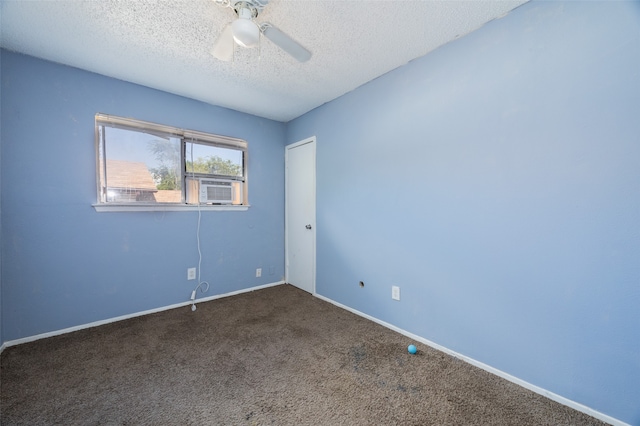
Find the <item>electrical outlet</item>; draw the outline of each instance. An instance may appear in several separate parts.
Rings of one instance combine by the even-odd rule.
[[[257,268],[256,271],[256,277],[261,277],[262,273],[262,268]]]
[[[392,299],[399,301],[400,299],[400,290],[399,286],[392,286]]]
[[[196,279],[196,268],[188,268],[187,271],[187,278],[188,280],[192,280]]]

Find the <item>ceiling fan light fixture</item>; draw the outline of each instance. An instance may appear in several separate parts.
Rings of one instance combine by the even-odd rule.
[[[263,35],[273,44],[296,60],[301,63],[307,62],[311,58],[312,53],[295,40],[268,22],[258,24],[254,21],[270,0],[213,0],[222,6],[232,8],[238,18],[226,25],[223,31],[217,38],[211,52],[213,56],[219,60],[226,61],[233,60],[236,45],[247,48],[259,47]]]
[[[260,31],[257,25],[251,20],[252,14],[251,10],[247,8],[241,8],[238,12],[239,17],[232,24],[233,39],[241,46],[249,48],[255,47],[259,44],[260,38]]]

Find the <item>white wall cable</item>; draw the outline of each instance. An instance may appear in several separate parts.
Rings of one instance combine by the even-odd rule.
[[[198,256],[199,256],[197,273],[198,271],[198,283],[194,290],[192,291],[190,300],[192,301],[192,311],[196,310],[195,300],[198,288],[202,293],[206,293],[209,289],[210,285],[207,281],[201,281],[201,269],[202,255],[200,241],[201,214],[200,201],[199,196],[197,205],[198,211],[197,229],[196,233]],[[191,174],[192,176],[192,180],[195,181],[195,176],[193,154],[193,141],[191,142],[190,155],[192,170]]]

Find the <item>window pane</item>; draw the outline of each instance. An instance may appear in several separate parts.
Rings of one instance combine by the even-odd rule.
[[[100,126],[101,140],[104,144],[101,154],[100,164],[101,170],[106,164],[106,175],[100,172],[101,180],[107,180],[100,183],[104,201],[109,202],[182,203],[182,176],[180,156],[180,139],[173,137],[105,126]]]
[[[98,203],[153,203],[243,205],[247,204],[247,183],[245,166],[247,145],[245,140],[195,131],[181,129],[154,123],[96,113],[98,169]],[[219,196],[214,193],[217,187],[223,187],[227,191]],[[201,184],[202,179],[215,179],[215,184],[209,183]]]
[[[186,158],[185,158],[187,174],[192,173],[208,174],[242,178],[243,174],[243,151],[192,142],[186,144]]]

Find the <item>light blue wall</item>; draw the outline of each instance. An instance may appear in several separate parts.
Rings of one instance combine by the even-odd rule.
[[[2,182],[1,163],[2,141],[2,85],[0,84],[0,347],[2,347],[4,340],[3,336],[2,305],[2,221],[1,194]],[[0,83],[2,78],[2,56],[0,52]]]
[[[451,43],[287,124],[287,144],[317,135],[317,293],[330,298],[565,397],[632,424],[640,424],[640,180],[640,2],[533,2],[465,37]],[[402,302],[391,301],[391,284],[400,285]]]
[[[99,112],[246,139],[249,144],[249,200],[252,206],[247,212],[202,212],[202,279],[212,284],[208,296],[280,281],[284,274],[284,174],[283,143],[285,136],[285,124],[233,111],[98,75],[2,50],[2,310],[5,342],[11,340],[187,301],[195,284],[186,280],[186,268],[197,266],[196,229],[198,212],[97,213],[90,205],[96,201],[94,131],[94,114]],[[263,267],[263,277],[255,278],[256,267]]]

